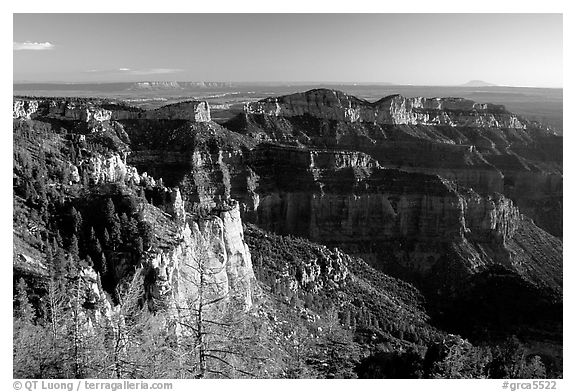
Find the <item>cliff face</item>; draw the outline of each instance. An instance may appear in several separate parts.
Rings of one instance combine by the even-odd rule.
[[[512,199],[522,211],[555,235],[562,236],[561,210],[562,154],[561,150],[562,138],[552,130],[520,118],[505,110],[502,106],[476,103],[468,100],[453,98],[406,98],[393,95],[372,103],[355,98],[338,91],[321,89],[248,103],[245,108],[245,114],[227,124],[230,128],[261,140],[288,145],[361,151],[373,157],[382,167],[397,168],[405,171],[439,175],[483,194],[499,192]],[[550,212],[556,219],[549,219]]]
[[[500,194],[482,194],[437,175],[382,168],[365,153],[337,150],[320,150],[262,144],[250,151],[247,164],[252,171],[251,184],[252,204],[246,204],[245,219],[261,228],[283,235],[292,235],[330,246],[336,246],[351,255],[361,258],[377,269],[415,284],[426,296],[431,314],[441,322],[451,325],[462,325],[462,333],[466,333],[479,325],[492,329],[520,328],[533,311],[525,301],[546,314],[547,321],[538,325],[544,330],[557,323],[562,296],[562,242],[535,225],[533,221],[522,214],[514,202]],[[499,325],[505,318],[506,326]]]
[[[269,98],[256,102],[247,103],[244,110],[248,114],[258,114],[270,116],[289,117],[307,115],[328,120],[351,122],[366,122],[382,124],[429,125],[438,125],[524,129],[527,127],[516,116],[506,111],[503,106],[487,104],[481,104],[460,98],[408,98],[397,95],[387,97],[373,103],[356,98],[339,91],[322,89],[275,98]]]
[[[520,213],[510,200],[498,195],[483,197],[470,190],[459,190],[456,185],[437,176],[389,169],[381,169],[373,165],[373,161],[367,160],[360,164],[358,159],[349,159],[351,154],[334,151],[323,151],[324,161],[332,165],[315,165],[312,159],[318,152],[271,146],[253,152],[251,164],[257,177],[258,186],[255,191],[259,197],[255,207],[254,219],[259,226],[284,234],[296,234],[323,243],[346,245],[350,249],[360,249],[371,243],[386,243],[399,239],[416,241],[429,244],[437,260],[444,245],[466,240],[504,247],[506,241],[512,238],[520,222]],[[467,267],[474,271],[478,266],[473,265]]]
[[[102,100],[76,99],[45,99],[41,100],[22,98],[15,98],[13,102],[13,119],[23,118],[27,119],[39,117],[48,117],[71,121],[92,122],[98,122],[140,119],[163,120],[180,120],[198,122],[210,122],[210,111],[207,103],[202,101],[187,101],[164,106],[157,109],[147,111],[123,105],[119,105]]]
[[[40,100],[14,99],[13,119],[24,118],[29,119],[35,117],[46,115],[46,116],[61,117],[69,120],[86,122],[97,121],[95,122],[110,121],[112,112],[108,110],[89,104],[63,100]]]
[[[37,104],[14,104],[20,116],[29,117],[31,112],[34,120],[23,118],[16,119],[14,128],[24,132],[15,134],[16,178],[27,177],[26,168],[33,164],[53,189],[75,203],[78,209],[84,208],[90,210],[94,199],[105,197],[126,199],[135,198],[135,193],[149,194],[154,203],[143,201],[137,202],[139,225],[147,224],[154,229],[151,234],[157,245],[151,246],[137,259],[128,252],[114,248],[106,250],[110,272],[104,273],[101,266],[84,268],[86,287],[86,306],[94,307],[104,302],[108,318],[115,305],[110,303],[99,282],[101,272],[106,274],[106,287],[115,297],[114,286],[127,281],[136,282],[146,294],[146,301],[151,309],[161,306],[177,314],[177,309],[197,305],[199,299],[197,293],[201,274],[207,283],[206,293],[210,292],[209,299],[222,298],[222,304],[232,302],[246,309],[251,309],[255,283],[250,253],[245,242],[239,205],[228,197],[214,198],[204,203],[201,215],[189,212],[197,210],[195,203],[187,194],[184,200],[179,188],[167,188],[159,178],[155,178],[145,172],[139,173],[137,168],[127,163],[130,152],[124,145],[121,149],[96,148],[98,141],[108,142],[122,126],[114,121],[90,121],[87,129],[81,128],[86,134],[60,134],[52,130],[49,122],[43,122],[51,114],[44,112],[33,111]],[[42,252],[32,252],[26,243],[30,230],[23,226],[19,233],[18,248],[23,250],[15,255],[15,268],[22,274],[47,279],[48,273]],[[78,117],[72,116],[70,111],[60,119],[59,126],[70,126],[73,131]],[[93,220],[93,211],[88,211],[84,215]],[[101,109],[96,107],[93,113],[99,113]],[[46,229],[33,226],[35,231]]]
[[[154,110],[146,112],[145,118],[152,119],[183,120],[198,122],[207,122],[211,121],[209,107],[207,102],[188,101],[186,102],[181,102],[169,105],[166,105]]]
[[[251,139],[233,132],[212,122],[196,123],[192,122],[160,121],[137,120],[139,121],[122,121],[130,138],[132,151],[126,160],[141,171],[145,171],[157,178],[162,178],[167,186],[177,186],[181,189],[183,198],[191,208],[212,208],[232,198],[241,202],[243,210],[248,194],[250,173],[246,163],[246,152],[256,144]]]
[[[88,178],[90,178],[94,184],[123,182],[126,181],[132,181],[138,185],[142,179],[135,168],[126,165],[126,158],[117,154],[114,154],[107,158],[100,155],[93,156],[81,163],[82,167],[86,170]],[[78,175],[75,182],[79,182],[79,175]]]
[[[83,187],[95,194],[116,197],[118,190],[124,195],[132,187],[151,194],[155,204],[141,203],[142,222],[154,227],[153,235],[161,246],[149,248],[136,264],[132,257],[120,251],[109,251],[107,255],[113,266],[108,286],[130,279],[135,282],[142,282],[148,305],[152,310],[159,306],[175,311],[199,303],[198,290],[201,274],[207,283],[208,299],[223,298],[222,304],[232,301],[245,309],[251,308],[254,288],[254,274],[249,251],[244,241],[240,208],[237,202],[230,199],[230,178],[228,170],[233,155],[220,150],[210,151],[205,140],[224,130],[211,123],[208,105],[203,102],[183,102],[146,112],[116,104],[105,104],[97,100],[17,100],[13,101],[15,124],[22,125],[19,121],[26,121],[26,127],[50,130],[50,121],[57,119],[59,126],[68,126],[85,133],[57,136],[48,131],[49,138],[41,143],[69,173],[66,187]],[[140,127],[147,121],[162,124],[173,130],[177,128],[177,135],[184,144],[174,146],[176,151],[137,149],[139,140],[147,146],[161,148],[153,139],[147,139],[147,134],[133,134],[130,127]],[[160,178],[176,166],[187,167],[182,176],[167,176],[167,182],[176,187],[189,174],[190,183],[183,182],[184,198],[178,187],[166,188]],[[33,150],[39,156],[41,148],[34,144],[42,138],[38,136],[23,138],[21,151]],[[152,169],[150,176],[145,170],[141,173],[131,163]],[[105,142],[107,148],[101,150],[87,147]],[[133,152],[125,126],[135,141]],[[175,141],[169,132],[159,139]],[[186,143],[199,149],[187,152]],[[86,127],[77,128],[76,122],[86,123]]]
[[[484,284],[489,286],[500,278],[502,270],[511,281],[504,286],[491,288],[492,302],[482,305],[506,308],[505,312],[512,326],[531,311],[522,305],[523,299],[535,295],[542,309],[555,309],[562,300],[562,242],[535,225],[533,221],[522,215],[514,202],[499,194],[483,195],[434,175],[365,166],[336,165],[317,167],[310,164],[310,151],[270,146],[268,150],[263,146],[253,152],[250,164],[254,171],[254,193],[258,195],[252,213],[245,213],[246,219],[265,229],[285,235],[296,235],[330,246],[338,246],[346,252],[362,258],[386,273],[412,282],[428,296],[431,306],[441,319],[458,319],[456,308],[451,308],[452,301],[475,302],[477,294],[466,294],[469,288]],[[488,312],[482,316],[474,316],[478,323],[501,316]],[[507,287],[517,287],[518,297],[511,298]],[[340,151],[331,151],[331,162],[344,161],[335,157]]]
[[[464,205],[465,230],[471,239],[481,242],[492,242],[504,244],[514,236],[517,230],[522,223],[522,217],[518,209],[512,201],[498,194],[482,197],[476,194],[469,193],[461,198]]]
[[[207,282],[205,301],[220,298],[224,299],[223,304],[232,301],[247,310],[252,306],[252,298],[254,290],[254,277],[250,253],[244,239],[240,210],[237,202],[232,201],[227,204],[225,209],[214,210],[215,201],[207,205],[202,218],[186,213],[186,208],[179,189],[170,189],[157,184],[156,180],[145,173],[139,175],[136,168],[126,164],[125,159],[116,154],[107,159],[97,156],[90,158],[90,166],[86,166],[87,175],[96,185],[126,183],[136,185],[151,186],[164,195],[162,203],[156,206],[143,205],[143,219],[155,228],[154,235],[163,247],[147,252],[137,273],[141,275],[144,283],[149,307],[153,309],[158,306],[169,309],[173,312],[191,306],[196,306],[199,300],[198,290],[201,277]],[[124,268],[118,267],[117,281],[124,279]]]
[[[172,238],[176,243],[173,247],[149,254],[143,264],[143,268],[140,272],[147,282],[146,289],[149,307],[153,309],[159,307],[165,308],[177,313],[179,309],[185,309],[190,306],[197,306],[200,296],[201,278],[204,285],[203,302],[221,299],[223,304],[231,301],[247,310],[251,308],[255,282],[250,253],[244,239],[242,224],[237,204],[230,209],[204,219],[187,218],[182,204],[176,215],[182,220],[177,230],[176,238]],[[147,220],[158,223],[157,215],[150,211],[146,214]],[[160,227],[157,231],[157,236],[161,237],[166,235],[166,230]],[[182,200],[178,191],[174,199],[177,205]]]
[[[505,175],[483,154],[486,149],[503,148],[501,142],[478,146],[458,144],[455,140],[483,139],[471,128],[403,126],[369,127],[362,123],[323,122],[307,114],[292,118],[263,116],[249,117],[250,124],[261,126],[270,141],[294,141],[298,144],[311,144],[308,148],[261,143],[255,146],[237,134],[213,125],[176,128],[172,125],[161,132],[162,137],[152,142],[140,123],[124,123],[136,150],[127,158],[142,170],[154,171],[156,178],[176,174],[169,182],[180,184],[185,202],[193,210],[211,209],[231,198],[238,200],[245,219],[273,232],[302,236],[332,246],[342,246],[348,251],[373,261],[386,271],[419,280],[448,269],[459,271],[446,284],[451,287],[461,278],[479,273],[496,264],[514,268],[523,263],[515,260],[508,246],[515,236],[520,222],[530,225],[511,200],[492,193],[505,190]],[[502,110],[489,105],[479,106],[467,102],[451,101],[432,108],[483,110]],[[386,168],[401,159],[407,162],[399,170]],[[493,128],[491,135],[505,136],[503,129]],[[314,148],[331,140],[335,143],[328,148]],[[176,144],[168,144],[166,140],[182,140]],[[562,259],[553,258],[552,264],[558,265]],[[430,107],[431,103],[422,102],[421,107]],[[179,151],[178,145],[191,148]],[[524,266],[518,272],[531,268]],[[472,185],[476,191],[467,190]]]

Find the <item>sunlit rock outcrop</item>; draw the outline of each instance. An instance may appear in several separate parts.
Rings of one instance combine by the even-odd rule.
[[[404,171],[438,175],[483,194],[501,193],[514,201],[522,211],[551,233],[562,236],[561,212],[562,152],[562,137],[548,127],[520,118],[499,105],[479,103],[460,98],[410,98],[394,95],[370,102],[333,90],[317,89],[301,93],[269,98],[245,104],[245,113],[228,123],[232,129],[264,141],[281,144],[342,150],[358,150],[370,155],[383,167],[400,169]]]
[[[307,115],[324,119],[348,122],[365,122],[383,124],[470,126],[471,127],[495,127],[521,129],[527,128],[516,116],[506,111],[502,105],[482,104],[460,98],[408,98],[397,95],[387,97],[373,103],[356,98],[339,91],[323,89],[319,89],[275,98],[267,98],[260,101],[247,103],[245,107],[245,113],[287,117]]]
[[[33,114],[38,110],[38,101],[34,100],[16,100],[16,98],[13,102],[13,118],[15,119],[22,118],[26,119],[30,119]]]
[[[158,306],[174,310],[181,309],[191,306],[197,306],[200,300],[205,302],[214,301],[240,304],[245,309],[252,307],[252,298],[254,290],[254,275],[250,253],[245,242],[238,205],[236,203],[232,208],[199,220],[189,218],[178,228],[174,246],[169,248],[150,253],[144,262],[144,268],[141,273],[146,275],[148,299],[151,309]],[[204,291],[201,299],[199,292],[201,286]],[[175,201],[181,200],[176,194]],[[151,211],[149,217],[155,216]]]
[[[52,99],[48,98],[44,99],[15,98],[13,102],[13,119],[24,118],[28,119],[43,116],[50,118],[55,118],[92,123],[99,123],[114,120],[152,119],[163,120],[181,120],[197,122],[211,122],[209,104],[203,101],[186,101],[168,105],[152,110],[147,111],[122,104],[95,99]]]

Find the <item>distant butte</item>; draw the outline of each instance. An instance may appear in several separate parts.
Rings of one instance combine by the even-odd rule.
[[[486,87],[497,86],[497,85],[487,82],[480,80],[472,80],[468,82],[461,85],[459,86],[466,87]]]

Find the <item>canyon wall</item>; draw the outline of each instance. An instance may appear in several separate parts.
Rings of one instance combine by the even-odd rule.
[[[273,114],[247,107],[243,132],[263,132],[269,143],[255,142],[254,138],[231,131],[207,120],[209,115],[199,122],[187,103],[170,105],[160,109],[153,121],[142,117],[142,112],[134,111],[139,118],[117,118],[130,141],[131,154],[91,158],[78,166],[79,176],[87,169],[94,184],[118,181],[137,184],[163,178],[166,186],[178,188],[183,213],[175,215],[173,207],[159,207],[167,214],[180,216],[178,228],[168,232],[178,233],[179,242],[163,256],[156,255],[153,264],[163,282],[172,280],[181,264],[204,226],[197,221],[184,224],[191,217],[216,219],[205,229],[214,232],[215,239],[227,236],[224,222],[236,220],[222,215],[223,211],[230,211],[261,227],[278,233],[302,236],[327,245],[341,246],[392,273],[402,270],[422,277],[450,268],[456,268],[460,277],[478,273],[495,264],[512,268],[520,274],[535,268],[533,259],[520,259],[508,248],[511,243],[522,244],[523,239],[517,235],[519,226],[533,226],[533,222],[522,215],[517,205],[528,209],[529,203],[516,203],[497,193],[506,191],[522,200],[520,181],[531,183],[538,198],[560,190],[558,181],[549,175],[550,161],[540,161],[536,166],[530,159],[508,150],[518,144],[531,145],[535,136],[524,127],[497,128],[494,122],[473,125],[459,117],[466,125],[422,125],[421,117],[403,123],[399,110],[440,110],[454,116],[509,115],[502,107],[456,99],[436,100],[412,100],[399,104],[399,96],[388,97],[373,105],[383,108],[385,103],[396,102],[392,117],[379,116],[383,124],[365,122],[368,117],[351,117],[346,110],[366,111],[367,103],[339,92],[316,90],[275,99],[280,108]],[[14,105],[19,116],[33,116],[34,105],[21,103]],[[230,273],[218,279],[232,283],[240,273],[234,266]],[[173,121],[182,117],[180,110],[193,114],[183,122]],[[240,252],[238,264],[248,264],[247,256]],[[226,249],[225,241],[218,239],[214,248]],[[556,254],[549,263],[554,266],[562,265]],[[140,175],[131,166],[153,175]],[[227,256],[216,257],[223,267]],[[532,207],[536,217],[543,212]],[[269,104],[271,98],[257,104]],[[171,291],[159,288],[158,293]]]
[[[164,247],[148,251],[142,261],[137,273],[142,274],[150,309],[159,306],[175,311],[197,304],[199,300],[198,289],[201,277],[206,280],[206,302],[218,298],[224,299],[223,304],[233,300],[247,310],[251,307],[255,281],[250,253],[244,239],[242,222],[238,203],[232,200],[228,201],[225,207],[216,208],[216,203],[210,203],[208,212],[201,217],[186,212],[185,204],[178,188],[165,188],[145,173],[139,175],[136,168],[126,164],[125,158],[116,154],[107,159],[99,156],[90,157],[89,164],[83,168],[96,185],[131,183],[135,185],[147,185],[157,188],[156,192],[165,193],[164,202],[159,206],[141,205],[144,222],[148,222],[154,229],[154,235]],[[120,256],[117,267],[120,275],[126,270],[120,265],[127,262]],[[119,282],[124,276],[115,276]]]
[[[400,169],[404,171],[438,175],[483,194],[502,193],[515,202],[523,212],[556,236],[562,236],[562,138],[551,129],[519,118],[498,105],[482,104],[459,98],[406,98],[399,96],[391,96],[372,103],[332,90],[319,89],[280,97],[269,98],[246,104],[245,113],[227,125],[236,131],[270,143],[304,146],[311,149],[357,150],[368,154],[382,167]]]
[[[152,119],[163,120],[181,120],[197,122],[209,122],[211,118],[208,103],[203,101],[186,101],[168,105],[152,110],[147,111],[124,105],[119,105],[100,100],[65,99],[46,99],[38,100],[34,99],[14,98],[13,103],[13,119],[24,118],[28,119],[42,116],[74,121],[89,122],[101,122],[115,120]]]
[[[340,247],[349,253],[360,256],[388,273],[416,282],[426,281],[428,289],[456,290],[457,285],[471,277],[497,265],[515,271],[538,286],[554,292],[557,299],[561,291],[561,280],[540,277],[560,276],[562,243],[539,228],[529,219],[523,216],[513,202],[500,194],[481,195],[468,188],[462,187],[437,175],[380,168],[370,164],[370,159],[363,165],[356,159],[350,160],[350,152],[323,151],[325,161],[333,164],[316,166],[312,162],[313,151],[275,146],[262,146],[252,152],[250,165],[254,170],[257,199],[252,214],[246,214],[247,219],[266,229],[279,233],[301,236],[323,244]],[[517,252],[518,247],[530,247],[546,254],[546,263],[542,264],[536,254],[526,257],[526,252]],[[526,236],[526,229],[534,234]],[[541,232],[541,240],[535,233]]]
[[[257,114],[286,117],[309,115],[323,119],[350,122],[366,122],[382,124],[435,125],[482,127],[491,127],[525,129],[526,125],[514,115],[506,111],[502,105],[482,104],[460,98],[408,98],[397,95],[386,97],[373,103],[356,98],[339,91],[322,89],[318,89],[276,98],[269,98],[256,102],[250,102],[245,105],[245,113],[250,114]]]

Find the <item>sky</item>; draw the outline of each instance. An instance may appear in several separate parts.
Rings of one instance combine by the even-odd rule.
[[[13,14],[13,78],[15,82],[225,81],[252,82],[256,81],[378,83],[425,85],[457,85],[473,80],[481,80],[499,85],[549,87],[562,87],[562,14]]]

